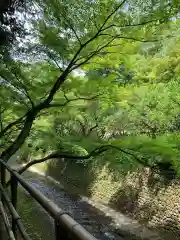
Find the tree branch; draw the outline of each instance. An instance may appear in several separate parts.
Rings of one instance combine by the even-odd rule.
[[[7,132],[3,135],[5,136],[9,136],[8,137],[13,133],[20,131],[22,129],[22,125],[20,124],[21,125],[16,124],[15,127],[17,128],[13,129],[15,128],[12,128]]]
[[[7,125],[0,133],[0,138],[4,136],[4,135],[9,129],[18,124],[22,122],[26,115],[25,115],[21,117]]]
[[[126,0],[123,0],[114,10],[113,12],[112,10],[112,13],[108,15],[108,16],[105,20],[103,24],[101,25],[100,30],[104,30],[103,31],[105,30],[103,28],[112,16],[125,4]]]
[[[24,126],[22,130],[19,135],[11,146],[10,146],[1,154],[1,158],[6,161],[19,149],[24,142],[26,138],[29,134],[34,120],[39,112],[44,109],[49,107],[52,100],[53,100],[54,96],[66,79],[69,74],[72,70],[72,67],[74,64],[78,55],[79,55],[83,48],[84,48],[91,42],[96,39],[101,31],[101,29],[98,30],[96,34],[79,47],[79,48],[70,62],[66,68],[63,72],[57,79],[51,89],[46,99],[36,106],[35,106],[30,110],[26,113],[26,119],[24,123]],[[96,54],[94,52],[91,57]],[[63,105],[68,103],[67,102],[63,104]],[[86,63],[89,60],[87,59]],[[76,65],[76,67],[74,69],[78,67]]]
[[[22,95],[27,97],[23,91],[21,90],[23,89],[21,89],[15,85],[10,82],[6,77],[2,75],[2,74],[1,72],[1,76],[3,80],[3,84],[7,87],[9,88],[10,86],[11,91],[13,88],[13,92],[15,88],[16,90],[16,96],[15,94],[14,97],[19,103],[23,103],[26,107],[26,108],[30,107],[26,104],[26,101],[25,103],[23,98],[23,101],[21,97],[21,99],[18,99],[17,95],[16,97],[18,91],[18,96],[20,92],[22,94],[24,94]]]
[[[87,63],[90,59],[100,52],[103,48],[107,46],[115,39],[121,37],[119,36],[120,35],[110,36],[112,40],[106,39],[107,44],[105,44],[101,47],[100,47],[95,51],[91,52],[86,58],[85,60],[79,63],[77,63],[77,59],[82,51],[87,45],[91,43],[100,36],[103,36],[102,33],[104,30],[104,28],[109,20],[120,8],[126,1],[127,0],[123,0],[105,19],[103,23],[102,23],[100,27],[94,35],[88,39],[85,43],[81,43],[81,44],[65,69],[55,81],[55,82],[52,86],[52,87],[47,96],[41,103],[37,105],[32,107],[21,120],[25,117],[24,125],[21,132],[13,143],[1,154],[1,158],[6,161],[20,148],[29,134],[34,120],[41,110],[57,105],[56,103],[51,103],[53,100],[55,95],[68,76],[72,71],[72,70],[76,69],[82,65]],[[82,99],[83,98],[78,98],[80,99],[71,99],[62,104],[61,104],[57,106],[65,106],[68,102]],[[20,120],[16,120],[16,121],[7,126],[9,128],[17,123]],[[132,40],[136,41],[138,40],[137,39],[132,38],[122,37],[120,38],[123,38]],[[86,99],[84,97],[83,100],[89,100],[91,99]],[[143,40],[139,40],[137,41],[145,41]],[[148,42],[150,41],[146,41],[144,42]],[[103,151],[105,151],[104,148]],[[92,99],[95,97],[91,98]]]
[[[74,34],[78,41],[81,47],[82,44],[80,39],[76,31],[70,21],[71,20],[68,20],[66,16],[65,17],[66,13],[62,14],[60,11],[61,16],[66,20],[67,24]]]
[[[146,43],[151,42],[157,42],[160,40],[156,39],[148,40],[142,39],[138,39],[134,37],[123,36],[118,34],[117,35],[113,35],[106,33],[101,33],[100,36],[110,36],[115,38],[113,39],[124,39],[134,41]]]
[[[64,97],[68,102],[69,100],[66,95],[64,91],[63,90]]]
[[[89,129],[86,135],[86,137],[88,137],[94,129],[98,128],[98,124],[97,123]]]
[[[104,145],[91,151],[89,154],[85,155],[72,155],[65,152],[56,152],[52,153],[47,156],[43,158],[34,160],[29,162],[24,166],[18,170],[18,173],[21,174],[27,170],[30,167],[36,164],[44,162],[51,159],[56,159],[61,158],[75,160],[86,160],[92,158],[90,157],[95,157],[109,150],[109,149],[113,149],[121,152],[131,156],[132,157],[140,164],[144,166],[148,166],[148,163],[146,163],[141,159],[136,156],[136,155],[121,148],[116,146],[110,145]]]
[[[82,63],[79,65],[73,67],[74,63],[75,64],[77,57],[80,53],[86,46],[97,38],[103,30],[103,28],[108,21],[118,10],[126,1],[127,0],[125,0],[119,4],[114,10],[111,14],[109,14],[97,32],[97,33],[84,43],[82,43],[77,51],[74,55],[72,59],[64,71],[58,78],[52,88],[49,94],[45,100],[39,106],[40,109],[43,109],[45,105],[46,106],[52,101],[54,96],[59,89],[61,85],[65,80],[69,73],[73,70],[77,68],[81,65],[84,63]],[[97,53],[93,53],[91,57],[90,57],[85,61],[83,62],[85,63],[92,57]]]
[[[83,100],[87,101],[86,100],[88,101],[89,100],[93,100],[100,96],[101,95],[96,95],[89,98],[83,97],[74,98],[72,99],[68,99],[66,95],[66,102],[62,103],[63,104],[59,103],[52,103],[46,106],[48,107],[45,108],[58,107],[63,107],[67,105],[69,103],[74,101]]]
[[[9,71],[13,74],[17,81],[21,86],[25,92],[21,92],[23,91],[17,87],[16,88],[27,97],[33,108],[34,104],[30,96],[26,87],[22,82],[17,75],[17,73],[13,70],[15,69],[10,68],[5,62],[5,64]],[[15,87],[14,84],[13,86]]]
[[[52,55],[49,50],[48,52],[47,50],[47,53],[49,56],[54,62],[58,69],[62,72],[63,72],[63,70],[60,66],[57,61]]]
[[[12,71],[12,72],[16,78],[20,85],[21,85],[25,92],[26,97],[28,98],[30,103],[31,103],[32,107],[34,107],[34,103],[31,98],[26,87],[22,82],[14,71]]]
[[[89,132],[91,132],[96,128],[98,127],[98,124],[97,123],[89,129]]]
[[[163,20],[165,21],[165,19],[163,18],[161,19],[155,19],[151,20],[138,23],[131,24],[127,24],[123,25],[112,24],[104,28],[103,27],[103,31],[108,30],[108,29],[113,27],[120,28],[132,27],[136,27],[150,24],[151,23],[160,22],[160,20],[162,24]]]
[[[82,57],[76,60],[75,63],[79,61],[84,58],[85,58],[85,60],[81,62],[74,65],[75,66],[70,69],[74,70],[85,64],[92,58],[96,55],[102,51],[100,50],[102,50],[107,47],[108,47],[110,43],[114,41],[115,39],[113,36],[112,39],[107,42],[107,43],[102,46],[98,48],[87,56],[86,57]]]

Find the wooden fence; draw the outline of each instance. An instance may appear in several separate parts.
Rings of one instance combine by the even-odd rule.
[[[54,220],[54,230],[55,240],[97,240],[79,224],[75,220],[70,217],[68,213],[59,208],[56,204],[51,201],[46,197],[39,191],[23,179],[24,178],[14,170],[6,163],[0,159],[0,194],[1,198],[0,205],[0,210],[1,214],[6,230],[9,240],[16,240],[19,238],[18,233],[19,232],[21,236],[21,239],[27,240],[31,239],[25,229],[22,222],[21,218],[18,213],[16,209],[17,209],[18,199],[18,183],[37,201]],[[10,172],[10,191],[7,192],[6,178],[6,171]],[[11,220],[10,222],[9,216],[11,216]],[[10,192],[11,197],[9,197],[9,192]],[[2,239],[1,235],[0,239]]]

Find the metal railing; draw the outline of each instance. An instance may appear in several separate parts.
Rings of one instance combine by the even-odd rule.
[[[0,183],[0,196],[1,194],[0,210],[3,221],[6,228],[7,233],[10,240],[14,240],[18,239],[18,231],[23,239],[26,240],[31,240],[22,223],[21,217],[19,215],[17,211],[18,195],[18,183],[37,201],[54,220],[54,232],[56,240],[62,240],[60,239],[67,240],[97,240],[93,236],[72,218],[71,218],[67,212],[65,212],[60,208],[53,202],[46,197],[38,190],[24,180],[22,176],[20,175],[14,170],[6,163],[0,159],[0,176],[1,174]],[[6,169],[10,174],[10,190],[11,196],[10,198],[6,186]],[[8,215],[5,209],[8,209],[11,216],[11,223],[10,223]]]

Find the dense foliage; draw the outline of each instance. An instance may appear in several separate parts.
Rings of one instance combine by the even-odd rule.
[[[180,38],[179,1],[136,1],[132,0],[122,1],[91,1],[37,0],[28,5],[28,11],[16,9],[15,15],[24,20],[25,36],[18,35],[17,41],[11,43],[9,48],[2,47],[0,54],[0,118],[1,128],[0,137],[1,157],[6,161],[19,150],[21,157],[25,160],[37,157],[42,161],[52,158],[61,158],[79,161],[98,161],[107,162],[117,169],[130,170],[142,166],[146,166],[161,170],[173,170],[173,176],[180,173],[179,149],[180,141],[180,51]]]

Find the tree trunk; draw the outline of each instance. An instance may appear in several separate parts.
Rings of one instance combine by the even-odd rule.
[[[59,78],[57,80],[51,90],[48,96],[43,102],[38,105],[34,107],[25,114],[26,117],[25,122],[23,128],[20,133],[16,139],[7,149],[3,151],[0,157],[2,159],[6,162],[10,159],[10,157],[14,155],[20,148],[22,146],[26,139],[29,135],[33,122],[39,112],[43,109],[47,108],[53,99],[53,98],[55,94],[59,89],[61,85],[65,80],[67,76],[69,73],[70,68],[72,64],[71,62],[69,65]],[[18,119],[16,122],[21,120]],[[23,119],[23,116],[22,118],[19,119]]]
[[[3,151],[0,157],[2,159],[7,162],[11,156],[15,154],[18,149],[22,146],[29,134],[34,120],[36,116],[36,113],[31,111],[27,116],[26,120],[25,121],[24,126],[17,138],[7,149]]]

